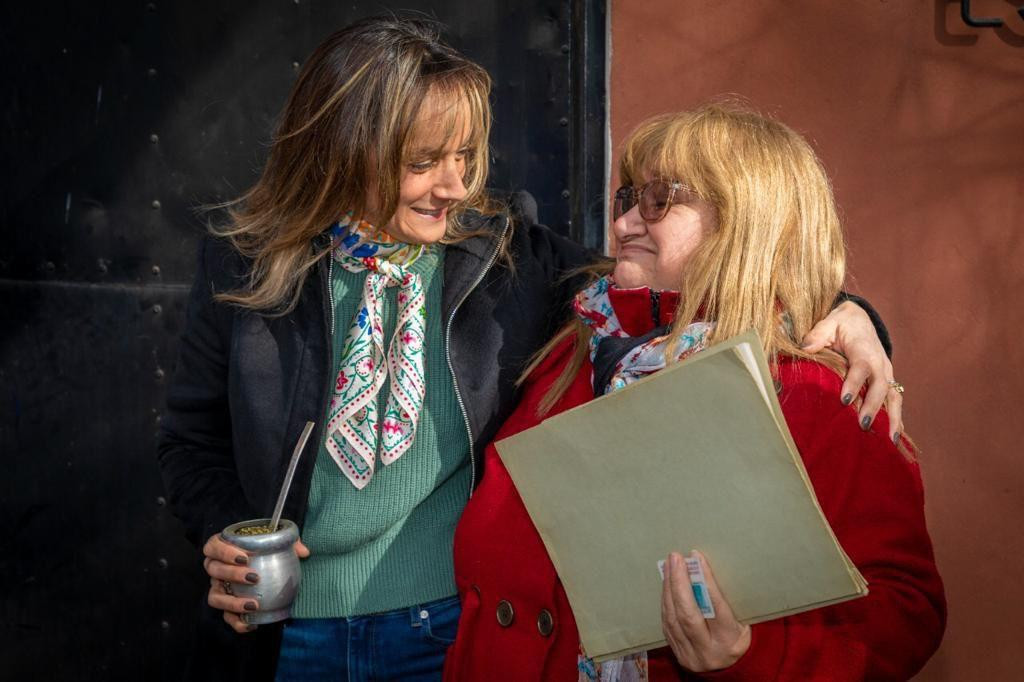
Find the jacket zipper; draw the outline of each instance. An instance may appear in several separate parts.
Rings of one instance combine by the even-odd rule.
[[[661,312],[661,306],[660,301],[661,295],[661,291],[650,290],[651,308],[651,314],[653,319],[654,327],[656,328],[661,326],[660,320]]]
[[[329,260],[327,282],[327,291],[330,308],[330,322],[328,339],[330,348],[329,357],[333,356],[333,338],[335,331],[335,308],[333,298],[333,289],[332,285],[333,269],[333,265],[334,259],[332,253],[328,258]]]
[[[506,238],[509,226],[509,220],[506,215],[503,231],[489,260],[474,282],[454,307],[447,321],[445,333],[445,354],[448,366],[452,379],[457,401],[463,416],[469,440],[469,454],[471,466],[471,477],[469,495],[471,499],[476,478],[475,467],[474,438],[465,405],[458,387],[458,383],[451,358],[450,349],[451,328],[455,315],[460,307],[480,283],[494,264]]]

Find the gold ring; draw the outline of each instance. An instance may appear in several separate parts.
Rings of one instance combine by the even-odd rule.
[[[229,595],[234,596],[234,594],[231,582],[226,580],[222,580],[222,586],[225,593]]]
[[[893,380],[888,380],[888,385],[899,394],[904,394],[905,390],[904,386],[900,382]]]

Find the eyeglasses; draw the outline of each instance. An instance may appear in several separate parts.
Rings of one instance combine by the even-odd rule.
[[[642,218],[646,221],[652,223],[662,220],[667,214],[672,205],[692,201],[695,195],[691,188],[681,182],[661,179],[657,179],[649,182],[639,188],[629,185],[622,186],[615,192],[613,208],[613,220],[617,220],[639,203],[639,211]]]

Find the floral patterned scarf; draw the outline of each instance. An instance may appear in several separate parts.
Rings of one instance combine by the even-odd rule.
[[[425,295],[420,275],[410,271],[409,267],[428,247],[397,242],[365,221],[353,221],[350,214],[332,227],[334,260],[348,272],[367,272],[360,305],[348,329],[330,404],[325,443],[329,454],[356,489],[362,489],[371,481],[378,451],[383,465],[392,464],[411,446],[425,395],[424,369]],[[384,355],[382,311],[385,288],[399,286],[396,329]],[[390,389],[382,418],[379,413],[378,394],[389,376]]]
[[[614,283],[610,277],[604,276],[577,294],[573,304],[576,314],[593,332],[590,342],[590,358],[593,364],[601,342],[608,337],[625,338],[630,336],[623,329],[617,318],[608,293]],[[606,392],[618,390],[637,380],[664,368],[666,364],[665,352],[668,336],[661,334],[637,346],[623,356],[616,367]],[[714,324],[709,322],[694,322],[684,329],[677,347],[675,361],[681,360],[703,349],[708,335],[714,329]]]

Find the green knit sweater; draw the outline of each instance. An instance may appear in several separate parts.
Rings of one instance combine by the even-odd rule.
[[[426,294],[425,399],[414,442],[399,460],[385,467],[378,461],[373,478],[363,490],[356,490],[333,461],[321,441],[315,464],[302,536],[312,555],[302,562],[303,580],[292,612],[295,618],[341,617],[394,610],[454,595],[453,541],[455,526],[470,493],[469,442],[465,422],[456,398],[445,354],[442,303],[443,246],[431,246],[410,268],[422,275]],[[350,273],[335,264],[332,280],[336,325],[333,341],[331,377],[337,375],[341,352],[351,321],[359,306],[366,272]],[[395,331],[398,287],[388,287],[383,307],[385,349]],[[378,397],[383,411],[390,384],[386,382]],[[329,405],[323,406],[325,423]]]

